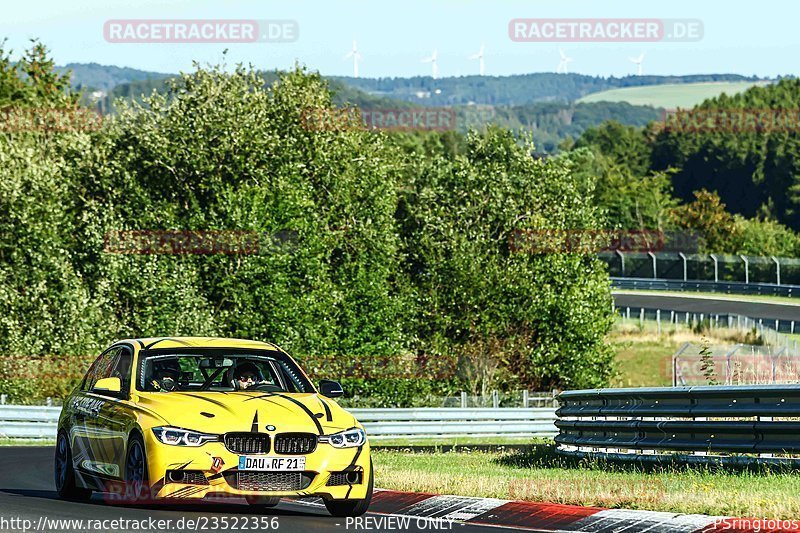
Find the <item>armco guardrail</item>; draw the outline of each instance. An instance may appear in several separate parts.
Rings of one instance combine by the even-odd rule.
[[[378,440],[397,437],[424,438],[433,438],[443,436],[493,436],[550,437],[558,433],[554,424],[556,417],[554,408],[475,408],[471,409],[453,408],[426,408],[404,409],[386,408],[388,409],[351,409],[352,414],[364,425],[371,440]]]
[[[0,410],[0,438],[50,439],[55,440],[56,428],[61,407],[1,405]]]
[[[800,452],[800,385],[764,385],[760,386],[715,386],[660,388],[604,389],[562,392],[559,396],[561,407],[557,410],[559,434],[555,438],[558,453],[582,456],[599,456],[614,459],[632,459],[657,460],[665,457],[673,459],[689,452],[693,461],[717,460],[721,454],[753,454],[748,457],[735,457],[736,461],[764,459],[760,455],[769,454],[769,460],[774,461],[773,454],[786,455],[778,460],[798,461],[787,456]]]
[[[612,277],[612,286],[617,289],[630,290],[652,290],[706,292],[751,295],[765,295],[791,297],[800,297],[800,285],[780,285],[769,283],[750,283],[727,281],[687,281],[671,279],[629,278]]]
[[[444,436],[495,436],[550,437],[556,435],[557,430],[554,424],[556,417],[554,408],[424,408],[402,409],[389,408],[385,409],[354,409],[350,410],[364,425],[371,440],[379,440],[391,438],[434,438]],[[0,438],[55,439],[56,425],[61,407],[21,406],[0,405]]]

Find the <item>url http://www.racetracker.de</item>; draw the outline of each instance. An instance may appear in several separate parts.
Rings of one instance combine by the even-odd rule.
[[[179,530],[210,531],[237,531],[277,530],[280,526],[278,516],[212,516],[184,517],[173,519],[146,517],[141,519],[119,518],[96,519],[53,518],[41,516],[37,519],[17,517],[0,517],[0,531],[28,533],[34,531],[44,533],[66,531],[95,531],[99,532],[124,531],[158,532]]]

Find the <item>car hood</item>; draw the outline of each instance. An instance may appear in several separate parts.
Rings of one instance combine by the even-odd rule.
[[[138,404],[155,412],[171,426],[217,434],[235,432],[265,431],[267,426],[274,426],[277,432],[307,432],[319,434],[329,434],[358,425],[353,416],[339,406],[336,402],[315,393],[281,393],[240,391],[227,393],[217,392],[161,392],[141,394]]]

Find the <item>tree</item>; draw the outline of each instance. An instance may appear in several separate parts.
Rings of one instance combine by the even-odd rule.
[[[420,346],[442,357],[470,354],[479,346],[491,347],[494,356],[503,359],[505,383],[542,390],[559,387],[604,386],[613,372],[611,354],[603,339],[611,324],[609,282],[604,268],[592,254],[513,252],[508,242],[514,231],[532,232],[550,229],[597,229],[600,220],[591,200],[593,183],[571,173],[571,163],[560,160],[537,160],[530,157],[533,146],[519,143],[509,132],[491,128],[485,134],[470,133],[467,152],[451,165],[441,158],[417,161],[418,169],[401,198],[398,214],[407,257],[406,271],[416,289],[418,314],[416,328]],[[482,368],[474,368],[471,375],[481,374]]]
[[[673,211],[673,218],[676,225],[681,228],[695,232],[702,238],[704,249],[710,252],[719,252],[723,253],[732,249],[733,239],[737,232],[736,222],[734,216],[727,212],[717,193],[702,189],[694,193],[695,198],[694,202],[676,207]]]

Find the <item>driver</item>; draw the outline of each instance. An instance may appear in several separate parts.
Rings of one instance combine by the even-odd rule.
[[[177,388],[179,376],[180,376],[179,366],[176,360],[168,360],[156,363],[153,374],[154,379],[150,382],[155,390],[168,392],[173,391]]]
[[[234,380],[236,388],[240,390],[244,390],[249,388],[266,382],[257,366],[251,362],[243,362],[236,367],[234,374]]]

